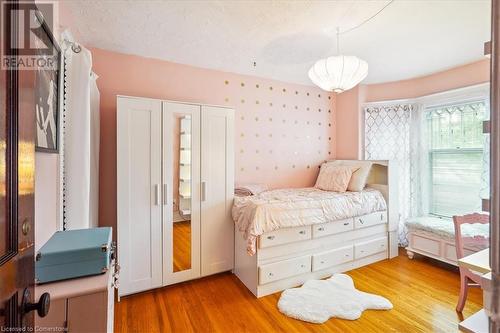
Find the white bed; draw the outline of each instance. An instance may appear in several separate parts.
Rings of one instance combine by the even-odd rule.
[[[284,289],[299,285],[312,278],[322,278],[391,257],[397,256],[397,229],[398,221],[397,198],[394,174],[387,161],[369,161],[373,164],[367,183],[367,188],[360,192],[337,193],[319,190],[314,188],[284,189],[264,192],[252,197],[235,198],[233,213],[236,225],[235,232],[235,266],[234,273],[258,298]]]
[[[429,217],[420,217],[409,219],[406,223],[408,230],[408,240],[409,244],[406,249],[408,257],[412,260],[416,253],[442,261],[453,265],[457,265],[457,259],[455,245],[455,235],[453,222],[451,219],[428,216]],[[475,240],[467,242],[464,246],[465,256],[489,247],[489,224],[464,224],[462,227],[462,235],[467,238]]]

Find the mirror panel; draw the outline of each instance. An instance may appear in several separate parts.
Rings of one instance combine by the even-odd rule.
[[[191,167],[192,153],[191,137],[192,127],[191,116],[187,114],[173,113],[173,119],[174,127],[172,140],[173,146],[173,203],[172,207],[173,211],[173,271],[177,272],[191,269],[191,244],[192,240],[191,223],[191,215],[192,171]]]

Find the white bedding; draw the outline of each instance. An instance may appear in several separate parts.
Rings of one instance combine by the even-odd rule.
[[[265,233],[284,228],[324,223],[386,210],[387,206],[382,194],[377,190],[368,188],[360,192],[348,192],[342,193],[325,191],[314,188],[298,188],[296,189],[282,189],[267,191],[254,196],[242,197],[235,197],[232,213],[237,229],[243,233],[247,243],[247,252],[251,255],[256,253],[256,238]]]

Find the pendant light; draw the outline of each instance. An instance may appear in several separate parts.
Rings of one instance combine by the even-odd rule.
[[[337,55],[318,60],[309,70],[308,75],[312,82],[323,90],[337,93],[341,93],[354,87],[366,78],[368,71],[368,66],[367,62],[355,56],[340,55],[339,42],[339,28],[337,28]]]

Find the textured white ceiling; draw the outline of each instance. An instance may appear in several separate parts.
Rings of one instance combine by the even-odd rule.
[[[371,16],[387,4],[387,0],[286,1],[126,1],[67,0],[61,3],[63,16],[61,22],[69,27],[85,45],[131,54],[163,59],[184,64],[276,79],[294,83],[311,84],[307,76],[308,69],[319,58],[335,54],[335,29],[348,30]],[[342,35],[340,43],[342,54],[356,55],[369,63],[369,74],[364,83],[386,82],[421,76],[481,59],[484,41],[489,40],[490,28],[490,0],[396,0],[377,16],[359,28]]]

